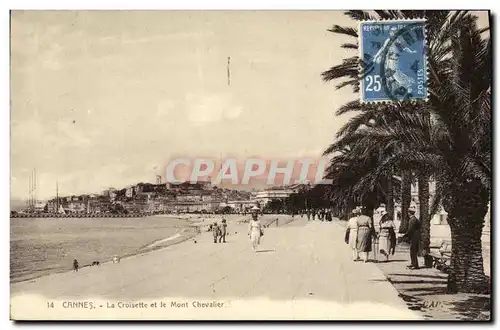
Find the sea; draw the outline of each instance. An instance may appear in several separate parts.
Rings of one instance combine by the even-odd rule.
[[[78,260],[80,267],[88,266],[94,261],[105,262],[111,260],[114,255],[122,257],[143,253],[159,245],[154,242],[166,242],[172,237],[171,244],[196,235],[196,231],[192,220],[167,216],[151,216],[134,218],[10,218],[10,276],[11,282],[23,281],[54,273],[68,271],[72,269],[74,258]]]

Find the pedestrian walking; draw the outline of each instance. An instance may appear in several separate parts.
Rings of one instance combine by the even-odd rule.
[[[222,223],[220,227],[220,230],[219,243],[226,243],[226,239],[225,239],[227,231],[227,226],[226,219],[222,219]]]
[[[263,235],[263,231],[262,226],[258,218],[258,216],[256,212],[252,213],[252,218],[249,224],[249,234],[252,246],[253,251],[255,252],[257,251],[257,247],[260,243],[261,236]]]
[[[74,272],[78,272],[79,268],[79,264],[77,260],[75,259],[74,258],[73,265],[73,270]]]
[[[396,240],[395,229],[395,225],[393,221],[389,218],[389,214],[385,211],[382,211],[382,216],[379,225],[379,252],[385,256],[385,261],[387,262],[389,258],[390,254],[394,254],[395,250]]]
[[[359,260],[359,256],[357,248],[358,221],[358,215],[360,214],[360,210],[359,208],[355,208],[352,212],[352,216],[349,220],[347,226],[345,240],[352,252],[352,257],[353,261],[357,261]]]
[[[333,221],[332,220],[332,215],[331,210],[327,210],[326,216],[326,220],[329,222]]]
[[[415,215],[416,211],[414,207],[410,207],[408,212],[410,217],[408,227],[407,233],[402,237],[410,240],[410,256],[411,264],[406,268],[413,269],[419,269],[418,260],[418,253],[420,244],[421,228],[421,224],[419,219]]]
[[[362,214],[358,216],[357,221],[357,249],[359,254],[365,263],[368,261],[368,254],[372,249],[371,245],[372,245],[371,237],[373,228],[372,229],[371,218],[366,214],[368,209],[364,208],[361,211]]]

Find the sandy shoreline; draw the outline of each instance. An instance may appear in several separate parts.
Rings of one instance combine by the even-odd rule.
[[[185,224],[172,226],[172,228],[176,228],[176,232],[171,235],[151,241],[136,248],[134,252],[125,253],[116,253],[122,260],[137,255],[141,255],[156,250],[164,248],[184,242],[191,239],[196,236],[198,231],[197,224],[200,222],[192,216],[173,215],[159,215],[143,218],[147,221],[148,218],[153,218],[165,220],[169,219],[182,221]],[[19,283],[32,281],[37,279],[55,274],[67,273],[72,271],[71,267],[68,267],[61,269],[58,265],[35,269],[30,270],[13,272],[12,267],[12,260],[11,258],[10,283]],[[96,258],[100,263],[101,265],[112,261],[112,255],[107,255],[103,258]],[[90,263],[80,263],[80,269],[90,267],[92,267]],[[122,227],[127,229],[127,226]],[[95,221],[97,219],[91,219]]]
[[[193,232],[188,235],[182,235],[178,233],[169,237],[163,239],[157,240],[158,244],[153,245],[155,241],[147,246],[154,245],[149,248],[146,247],[142,248],[142,247],[136,252],[127,254],[120,256],[121,261],[122,260],[137,256],[143,255],[154,251],[162,249],[188,241],[194,238],[198,234]],[[11,284],[17,283],[30,282],[41,278],[46,277],[57,274],[70,273],[72,272],[71,268],[66,270],[57,270],[47,273],[36,275],[31,275],[28,279],[18,278],[11,279]],[[90,264],[86,264],[81,266],[80,265],[80,269],[84,268],[93,267],[99,267],[97,266],[91,266]],[[101,265],[107,264],[113,261],[111,259],[100,262],[100,266]]]
[[[193,240],[197,236],[205,232],[203,227],[208,226],[215,221],[220,222],[223,216],[219,215],[215,216],[185,215],[177,215],[173,216],[167,215],[155,215],[147,218],[168,218],[186,221],[186,225],[173,226],[180,230],[173,235],[155,240],[138,248],[135,252],[124,254],[118,254],[121,260],[143,255],[166,248]],[[10,279],[11,284],[17,283],[30,282],[45,277],[57,274],[71,273],[73,270],[69,268],[60,270],[54,269],[54,271],[44,272],[37,275],[31,274]],[[280,219],[280,225],[285,225],[290,222],[299,218],[292,219],[285,215],[266,215],[261,218],[263,225],[266,225],[278,218]],[[239,226],[238,222],[249,217],[249,215],[244,216],[240,215],[224,215],[230,226]],[[109,259],[99,260],[101,265],[112,262],[112,256]],[[79,268],[99,267],[88,264],[82,264]]]

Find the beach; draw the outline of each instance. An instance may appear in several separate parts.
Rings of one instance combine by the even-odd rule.
[[[23,281],[54,273],[69,271],[72,267],[73,259],[77,259],[81,267],[86,267],[94,261],[107,262],[115,255],[121,258],[142,253],[180,242],[195,236],[197,232],[194,226],[202,220],[198,215],[186,216],[161,215],[136,218],[11,218],[11,239],[10,264],[11,268],[10,277],[12,282]]]
[[[245,217],[229,216],[227,244],[213,244],[212,233],[202,231],[195,239],[127,258],[119,264],[108,263],[98,267],[88,267],[77,273],[69,272],[54,274],[11,285],[11,316],[15,319],[65,319],[78,320],[101,319],[105,320],[132,319],[172,320],[177,319],[331,319],[422,319],[409,309],[375,264],[352,263],[349,250],[343,241],[344,228],[333,222],[307,222],[306,217],[269,216],[263,215],[262,222],[267,224],[278,218],[283,225],[268,227],[257,252],[252,251],[248,236],[248,224],[240,222]]]
[[[80,267],[89,267],[94,260],[102,263],[110,261],[114,255],[123,258],[162,248],[191,239],[211,223],[222,220],[222,215],[183,214],[185,215],[160,215],[132,218],[11,218],[11,267],[10,278],[13,283],[28,280],[55,273],[71,271],[74,258],[78,260]],[[270,215],[263,218],[263,225],[270,223],[277,218],[282,218],[281,225],[292,220],[287,217]],[[233,223],[249,218],[249,215],[224,215],[229,222]]]

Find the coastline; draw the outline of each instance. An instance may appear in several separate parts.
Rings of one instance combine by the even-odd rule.
[[[201,221],[202,217],[198,215],[167,216],[168,218],[185,221],[186,225],[175,225],[173,227],[178,229],[176,233],[165,237],[154,240],[137,248],[134,252],[118,255],[121,260],[133,258],[133,257],[145,255],[151,252],[168,248],[172,246],[187,242],[204,233],[203,227],[210,225],[214,221],[220,221],[220,215],[215,217],[203,217],[205,221]],[[10,284],[25,283],[33,281],[42,278],[58,274],[69,273],[73,271],[70,267],[63,269],[55,269],[51,271],[43,272],[36,274],[21,275],[10,279]],[[285,215],[267,215],[262,218],[264,227],[274,222],[278,218],[280,226],[285,226],[294,221],[299,219],[300,217],[293,219]],[[233,215],[235,219],[228,219],[230,224],[236,225],[239,220],[245,217],[240,215]],[[107,259],[99,260],[101,265],[112,262],[112,256]],[[158,218],[165,217],[165,215],[153,215],[145,218]],[[98,267],[87,264],[83,264],[79,268]]]
[[[163,217],[181,221],[185,224],[171,226],[175,231],[170,235],[156,239],[135,248],[133,252],[128,251],[123,253],[116,253],[122,260],[165,248],[182,243],[191,239],[198,235],[198,230],[196,225],[198,221],[192,218],[179,216],[167,216],[161,215],[159,216],[150,216],[142,218],[145,220],[155,217],[159,218]],[[40,278],[63,273],[72,272],[71,266],[62,268],[52,265],[36,269],[18,270],[13,271],[13,266],[11,262],[9,271],[11,284],[34,281]],[[107,255],[103,258],[96,258],[102,265],[112,261],[112,255]],[[92,267],[90,262],[80,264],[80,269]],[[12,239],[10,249],[12,250]],[[92,220],[96,220],[94,217]]]
[[[157,251],[163,249],[186,242],[192,239],[198,235],[198,233],[193,232],[192,235],[184,235],[180,234],[176,239],[166,241],[167,238],[161,239],[158,241],[165,241],[165,244],[163,244],[147,249],[140,248],[134,253],[129,253],[124,255],[119,258],[122,260],[127,259],[138,256],[144,255],[154,251]],[[66,270],[56,270],[51,272],[38,274],[26,279],[24,279],[21,277],[17,279],[10,278],[10,284],[14,284],[26,282],[26,283],[31,282],[44,277],[49,277],[53,275],[59,274],[68,273],[72,272],[71,268]],[[81,266],[80,268],[95,267],[100,267],[98,266],[91,266],[90,264],[86,264]],[[102,265],[112,262],[112,259],[108,260],[99,263]],[[177,234],[171,236],[176,236]]]

